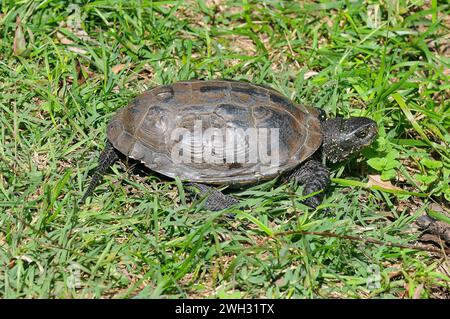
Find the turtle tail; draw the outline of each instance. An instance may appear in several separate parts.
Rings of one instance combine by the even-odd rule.
[[[79,205],[83,204],[90,195],[91,195],[95,188],[102,178],[103,175],[114,162],[119,158],[112,144],[108,140],[105,147],[99,158],[98,165],[93,174],[92,179],[88,187],[83,196],[79,202]]]

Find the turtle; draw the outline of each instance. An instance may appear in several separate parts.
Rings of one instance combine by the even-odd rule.
[[[218,212],[239,202],[232,195],[222,193],[218,187],[239,188],[284,176],[283,181],[291,181],[303,186],[304,204],[315,209],[323,200],[323,191],[330,183],[330,172],[326,165],[327,161],[334,163],[342,161],[371,144],[377,136],[377,123],[367,117],[327,118],[324,111],[318,108],[297,104],[271,87],[242,81],[224,80],[189,80],[155,87],[139,95],[127,106],[118,110],[108,123],[106,145],[99,158],[98,165],[93,174],[92,179],[80,202],[85,202],[110,166],[122,156],[141,162],[150,170],[171,178],[177,178],[196,189],[196,194],[205,197],[204,208]]]

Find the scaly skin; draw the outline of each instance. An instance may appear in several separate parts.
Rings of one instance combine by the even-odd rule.
[[[118,156],[115,149],[109,141],[107,141],[105,148],[101,154],[99,158],[98,165],[93,174],[92,179],[87,189],[82,198],[79,202],[80,205],[84,203],[89,196],[91,195],[95,188],[102,178],[103,174],[107,171],[112,164],[118,160]]]
[[[208,210],[215,211],[219,211],[238,203],[239,201],[233,197],[228,195],[223,194],[222,192],[215,188],[203,184],[197,183],[188,183],[188,186],[192,186],[196,188],[199,192],[200,197],[208,197],[204,204],[204,208]]]
[[[287,179],[293,180],[297,183],[304,186],[303,191],[303,196],[307,196],[310,194],[317,192],[322,191],[322,192],[315,195],[309,197],[305,199],[304,203],[312,208],[316,208],[322,201],[324,196],[323,191],[330,183],[330,173],[327,167],[326,167],[321,163],[315,160],[310,160],[300,165],[300,167],[293,171]]]

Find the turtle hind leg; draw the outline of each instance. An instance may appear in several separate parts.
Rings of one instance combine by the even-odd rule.
[[[323,200],[324,194],[323,196],[323,191],[330,183],[330,173],[326,166],[319,162],[314,160],[310,160],[303,164],[291,174],[288,178],[293,179],[299,184],[304,185],[303,194],[305,196],[321,191],[322,192],[315,195],[309,197],[305,199],[304,203],[311,208],[315,208],[320,205]]]
[[[93,174],[92,179],[88,187],[83,196],[79,202],[79,205],[83,204],[86,200],[92,193],[104,174],[113,163],[119,158],[114,148],[108,140],[105,147],[99,158],[98,165]]]
[[[190,183],[186,184],[195,188],[198,190],[198,195],[202,198],[208,196],[204,204],[204,208],[208,210],[215,211],[219,211],[238,203],[239,201],[233,197],[228,195],[223,194],[222,192],[215,188],[203,184],[195,183]]]

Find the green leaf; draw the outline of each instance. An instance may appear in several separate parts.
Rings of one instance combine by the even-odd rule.
[[[427,158],[423,158],[420,162],[420,163],[428,168],[433,169],[437,169],[442,167],[443,165],[441,161],[438,161]]]
[[[398,158],[399,156],[399,152],[395,150],[391,150],[386,154],[386,158],[388,161],[392,161]]]
[[[408,106],[405,102],[402,96],[398,93],[393,93],[392,96],[398,104],[405,115],[410,122],[413,127],[416,131],[422,138],[426,142],[431,145],[432,144],[425,133],[422,128],[418,123],[416,119],[411,112],[410,108]],[[412,70],[415,70],[415,67],[413,67]]]
[[[450,201],[450,188],[445,190],[444,191],[444,198],[448,201]]]
[[[414,177],[417,181],[424,185],[428,185],[434,182],[437,178],[437,176],[435,175],[429,175],[419,174],[415,174]]]
[[[432,210],[431,209],[428,213],[429,216],[437,220],[450,224],[450,217],[446,216],[446,215],[436,211]]]
[[[387,157],[378,157],[369,159],[367,162],[370,166],[379,171],[383,171],[390,170],[397,168],[402,164],[400,162],[396,160],[391,157],[385,156]]]
[[[242,292],[235,290],[237,291],[226,291],[223,289],[222,289],[217,292],[217,298],[222,299],[238,299],[242,298],[243,295]]]
[[[399,161],[395,160],[391,160],[387,159],[388,162],[387,163],[385,167],[384,166],[384,170],[392,170],[392,169],[400,167],[401,163]]]
[[[382,158],[372,158],[367,161],[368,165],[369,165],[373,168],[378,171],[382,171],[384,168],[386,163],[384,159]]]
[[[274,233],[274,231],[269,227],[259,220],[251,215],[245,212],[238,212],[240,213],[238,214],[247,219],[251,222],[252,222],[260,228],[260,230],[264,231],[268,236],[272,237]]]
[[[384,180],[389,180],[394,178],[398,175],[397,174],[396,170],[392,169],[388,169],[390,170],[383,171],[381,175],[381,179]]]

